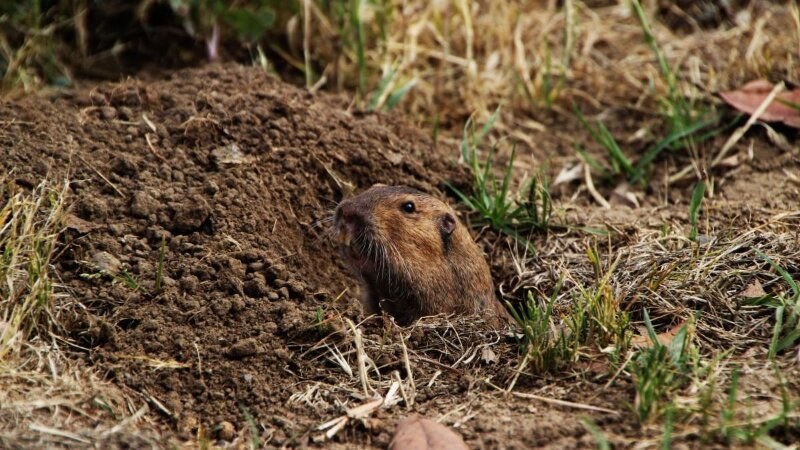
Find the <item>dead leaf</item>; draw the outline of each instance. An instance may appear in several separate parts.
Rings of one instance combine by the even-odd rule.
[[[757,279],[745,287],[744,291],[741,294],[742,297],[747,298],[759,298],[767,295],[762,286],[760,282]]]
[[[685,324],[685,321],[681,321],[670,329],[662,333],[656,334],[657,341],[662,345],[669,346],[676,335]],[[638,327],[640,334],[632,337],[631,342],[632,345],[639,348],[651,348],[653,344],[652,340],[651,340],[645,327]]]
[[[759,107],[770,93],[774,86],[766,80],[750,81],[739,89],[720,93],[721,98],[735,109],[748,114],[753,114]],[[764,111],[759,118],[764,121],[781,122],[793,128],[800,128],[800,110],[785,103],[800,104],[800,89],[795,89],[778,94],[775,99]]]
[[[467,450],[468,448],[460,436],[449,428],[443,425],[428,419],[416,416],[411,416],[398,423],[394,436],[389,446],[390,450]]]

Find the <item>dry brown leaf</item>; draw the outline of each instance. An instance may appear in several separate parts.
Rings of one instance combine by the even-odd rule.
[[[741,294],[742,297],[747,298],[759,298],[767,295],[762,286],[760,282],[757,279],[745,287],[744,291]]]
[[[763,102],[770,93],[774,86],[766,80],[756,80],[747,83],[739,89],[720,93],[722,99],[734,108],[748,114],[753,114]],[[777,95],[775,99],[764,111],[759,118],[764,121],[781,122],[795,128],[800,128],[800,110],[782,102],[789,102],[795,104],[800,104],[800,90],[794,89]]]
[[[390,444],[390,450],[467,450],[468,448],[460,436],[446,426],[425,418],[416,416],[411,416],[398,423],[394,436]]]
[[[669,346],[677,333],[685,325],[685,321],[681,321],[670,329],[662,333],[655,334],[659,343],[665,346]],[[631,344],[636,347],[643,348],[649,348],[653,346],[653,343],[648,334],[646,328],[638,326],[640,334],[632,337]]]

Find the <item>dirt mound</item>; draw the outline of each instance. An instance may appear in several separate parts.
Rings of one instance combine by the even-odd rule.
[[[56,268],[69,292],[89,309],[75,318],[70,331],[94,363],[146,400],[181,430],[189,431],[198,424],[244,423],[243,410],[267,422],[294,423],[284,404],[295,390],[299,362],[289,349],[289,342],[315,338],[315,326],[332,309],[355,318],[355,306],[346,290],[352,284],[320,224],[350,184],[360,190],[376,182],[410,185],[432,193],[443,180],[460,181],[465,176],[450,156],[438,154],[426,137],[387,116],[346,112],[345,102],[335,97],[318,97],[278,81],[259,70],[233,67],[220,67],[174,73],[169,79],[149,84],[127,81],[49,100],[32,98],[0,105],[0,116],[14,118],[0,128],[0,140],[9,151],[0,164],[20,186],[30,188],[44,178],[68,179],[74,205],[68,231],[69,243]]]

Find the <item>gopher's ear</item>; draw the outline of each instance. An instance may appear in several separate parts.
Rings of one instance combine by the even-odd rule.
[[[383,183],[374,183],[370,188],[370,189],[373,188],[382,187],[386,187],[387,185]]]
[[[440,218],[440,222],[439,224],[441,232],[444,237],[448,237],[452,234],[455,229],[457,223],[455,218],[451,214],[447,213]]]

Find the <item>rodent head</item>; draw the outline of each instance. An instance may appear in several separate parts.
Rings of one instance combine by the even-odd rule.
[[[442,313],[474,313],[489,299],[493,299],[493,288],[488,266],[465,226],[459,222],[453,210],[444,202],[409,187],[377,185],[364,192],[341,202],[336,209],[334,220],[334,231],[343,257],[348,260],[364,281],[368,292],[364,303],[369,312],[387,311],[401,322],[408,322],[420,316]]]
[[[359,195],[342,201],[336,209],[334,221],[335,232],[344,255],[364,276],[383,275],[378,272],[394,269],[393,265],[413,264],[418,259],[431,262],[444,259],[452,243],[454,233],[459,225],[452,210],[442,202],[409,187],[376,185]]]

